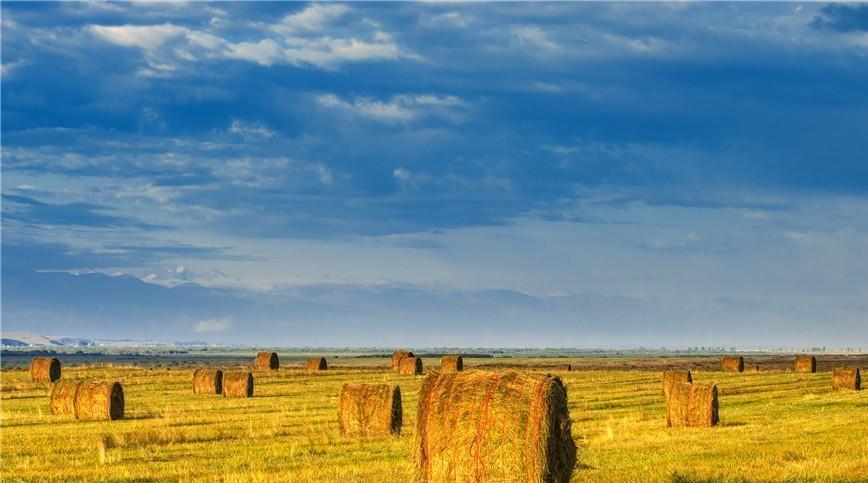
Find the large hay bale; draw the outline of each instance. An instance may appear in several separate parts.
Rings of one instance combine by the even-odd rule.
[[[794,363],[794,369],[796,372],[807,373],[815,373],[817,364],[816,358],[813,356],[796,356]]]
[[[667,406],[667,424],[671,427],[714,427],[719,422],[717,388],[715,384],[708,384],[677,382],[670,386],[670,393],[666,400]]]
[[[327,370],[328,366],[325,357],[318,358],[311,358],[307,360],[306,364],[306,368],[308,372],[313,372]]]
[[[275,370],[279,369],[279,360],[278,355],[274,352],[259,352],[256,357],[253,368],[256,370]]]
[[[338,416],[341,433],[350,436],[378,436],[399,435],[403,420],[400,386],[384,384],[344,384],[341,391],[338,407]]]
[[[449,355],[441,357],[440,363],[442,372],[458,372],[463,371],[463,357],[460,355]]]
[[[201,368],[194,371],[193,376],[193,394],[221,394],[223,386],[223,372],[220,370],[216,370]]]
[[[405,357],[414,357],[414,353],[407,351],[395,351],[391,357],[390,366],[393,371],[398,371],[399,364],[401,359]]]
[[[559,378],[546,375],[529,373],[467,371],[458,373],[434,372],[425,379],[419,394],[414,447],[415,482],[482,481],[568,482],[576,462],[576,447],[571,434],[571,423],[568,410],[566,389]]]
[[[75,396],[81,381],[73,380],[60,380],[53,385],[49,400],[49,405],[51,413],[57,415],[64,415],[75,416]]]
[[[30,375],[33,382],[46,382],[53,383],[61,378],[61,362],[56,358],[42,358],[34,357],[31,362],[30,369]]]
[[[559,364],[554,366],[553,370],[556,371],[566,371],[568,372],[572,370],[571,364]]]
[[[722,370],[725,372],[744,372],[744,358],[741,356],[724,356],[721,360]]]
[[[423,373],[423,366],[422,359],[418,357],[403,357],[400,361],[398,369],[398,373],[402,375],[419,375]]]
[[[834,390],[861,390],[861,378],[860,369],[856,368],[840,368],[833,368],[832,381],[832,386]]]
[[[252,397],[254,392],[254,382],[253,373],[246,371],[228,371],[223,373],[223,395],[228,398],[245,398]]]
[[[78,420],[116,420],[124,417],[124,394],[121,384],[117,382],[85,381],[78,386],[75,397],[75,415]]]

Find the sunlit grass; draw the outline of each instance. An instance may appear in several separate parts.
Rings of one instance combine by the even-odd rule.
[[[93,368],[63,368],[63,378],[101,377],[119,380],[125,388],[126,419],[112,422],[81,422],[48,413],[48,388],[31,383],[26,371],[2,371],[2,433],[2,481],[200,480],[245,481],[408,481],[416,402],[422,377],[398,376],[386,370],[387,360],[340,360],[341,365],[365,366],[310,375],[299,368],[255,372],[255,397],[251,399],[225,399],[219,396],[192,395],[192,370],[147,369],[131,367]],[[567,384],[574,436],[581,451],[574,481],[865,481],[868,477],[868,392],[831,392],[830,373],[804,374],[773,372],[754,374],[726,374],[719,372],[694,372],[694,381],[719,384],[721,426],[710,429],[667,429],[658,372],[642,371],[575,371],[560,374]],[[358,440],[339,435],[336,410],[341,385],[347,382],[395,382],[403,388],[404,426],[401,437]],[[437,365],[434,359],[425,361],[426,367]],[[513,359],[509,362],[542,362]]]

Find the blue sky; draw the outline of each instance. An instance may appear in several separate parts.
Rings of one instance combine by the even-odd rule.
[[[551,346],[822,345],[848,347],[868,345],[868,39],[868,7],[864,4],[777,3],[447,4],[149,3],[86,3],[4,3],[2,7],[2,208],[3,330],[84,337],[185,339],[282,345]]]

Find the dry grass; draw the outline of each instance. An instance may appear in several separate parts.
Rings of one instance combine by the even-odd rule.
[[[406,482],[412,478],[411,456],[419,391],[423,378],[405,378],[386,369],[388,359],[342,359],[341,366],[312,377],[299,368],[256,373],[256,396],[245,400],[190,395],[192,370],[64,367],[64,379],[117,380],[123,384],[126,405],[124,420],[77,422],[67,416],[50,414],[47,387],[31,382],[27,371],[0,372],[1,480],[31,482],[179,481]],[[868,460],[868,438],[855,429],[868,420],[868,391],[832,391],[829,371],[803,375],[791,372],[792,356],[781,359],[778,368],[749,377],[719,372],[719,359],[708,359],[705,371],[681,360],[669,363],[672,368],[690,367],[694,383],[715,383],[719,389],[720,423],[716,428],[667,428],[665,404],[661,396],[659,360],[630,360],[625,363],[654,370],[584,370],[582,366],[614,367],[618,359],[572,359],[573,371],[559,375],[567,387],[573,437],[580,449],[579,463],[572,475],[573,482],[767,481],[864,482]],[[400,437],[360,438],[341,435],[336,412],[341,389],[347,383],[401,385],[405,425]],[[543,375],[558,359],[464,359],[467,370],[484,363],[536,366]],[[425,359],[425,365],[436,366],[440,359]]]

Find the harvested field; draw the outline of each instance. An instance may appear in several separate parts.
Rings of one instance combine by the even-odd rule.
[[[191,368],[136,368],[124,363],[109,367],[64,367],[63,380],[121,380],[127,402],[123,420],[78,423],[67,415],[51,415],[47,388],[31,381],[27,370],[3,370],[0,379],[0,417],[4,443],[0,448],[3,475],[15,475],[15,481],[33,482],[52,481],[272,481],[290,478],[294,481],[407,482],[413,478],[412,457],[418,397],[423,378],[401,376],[386,369],[389,358],[344,359],[314,379],[296,368],[256,373],[256,398],[191,397]],[[544,375],[557,363],[570,362],[574,370],[559,375],[567,388],[573,438],[579,448],[579,462],[572,474],[572,482],[773,481],[861,481],[868,466],[868,440],[852,429],[868,418],[868,391],[835,391],[830,387],[831,371],[824,366],[826,357],[838,357],[841,366],[868,367],[868,357],[818,356],[818,374],[792,373],[793,356],[750,356],[764,367],[761,373],[750,377],[719,372],[719,357],[675,358],[522,358],[474,359],[469,365],[486,364],[487,370],[510,365]],[[400,385],[404,412],[400,436],[361,438],[341,434],[337,411],[342,385],[358,383]],[[666,406],[661,394],[661,373],[664,369],[691,370],[694,383],[715,383],[718,389],[720,423],[713,429],[675,429],[666,427]],[[101,464],[95,438],[108,437],[103,451],[105,464]],[[438,367],[439,357],[423,360],[426,367]],[[226,367],[219,358],[213,367]],[[292,363],[303,363],[307,355]]]

